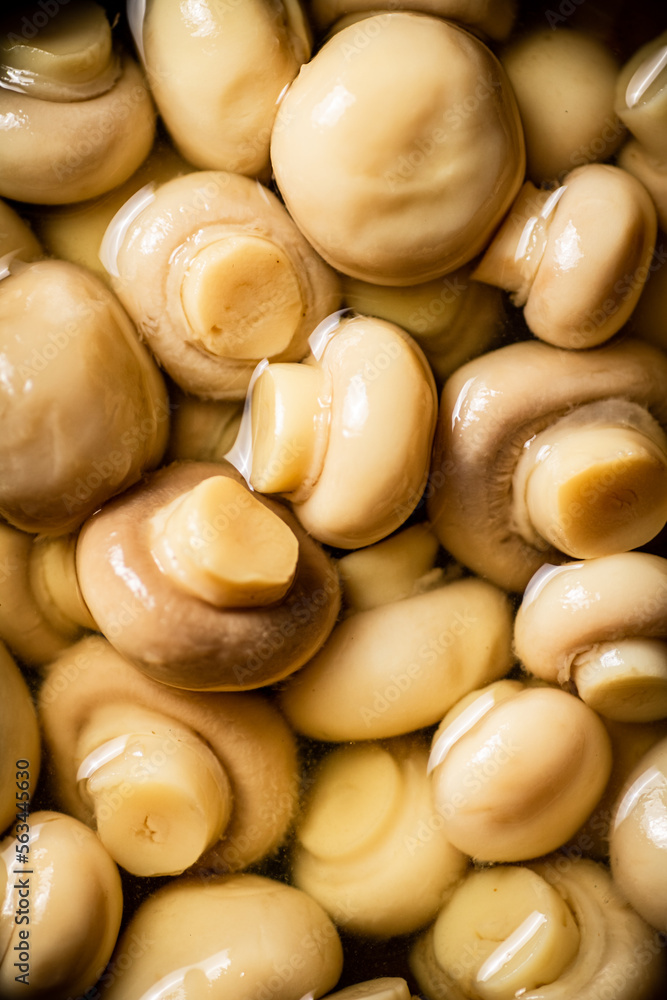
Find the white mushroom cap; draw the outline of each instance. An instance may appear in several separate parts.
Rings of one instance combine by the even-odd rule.
[[[429,280],[461,266],[481,251],[511,203],[523,178],[524,156],[520,125],[511,89],[497,60],[481,42],[453,24],[423,15],[398,12],[367,19],[336,34],[301,71],[284,98],[273,130],[271,156],[277,183],[294,220],[322,256],[345,274],[382,284],[406,285]],[[369,44],[355,47],[356,31],[361,30]]]

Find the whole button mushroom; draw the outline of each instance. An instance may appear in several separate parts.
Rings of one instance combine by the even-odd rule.
[[[526,866],[503,866],[471,871],[444,906],[432,927],[418,939],[410,954],[410,964],[423,995],[460,1000],[514,1000],[515,996],[539,1000],[647,1000],[654,997],[661,970],[661,955],[648,925],[626,904],[604,867],[591,861],[552,856],[543,861]]]
[[[288,1000],[323,996],[336,984],[342,969],[342,948],[336,929],[320,906],[301,890],[267,878],[249,874],[199,880],[184,877],[170,882],[140,905],[120,940],[112,965],[114,976],[104,994],[106,1000],[143,1000],[178,991],[179,1000],[245,1000],[267,996]],[[138,955],[133,944],[138,940],[155,942]]]
[[[318,767],[296,830],[296,842],[292,858],[293,883],[317,900],[338,924],[355,933],[384,937],[413,932],[430,921],[465,870],[469,859],[450,845],[432,804],[427,769],[428,750],[417,740],[401,738],[381,744],[351,744],[333,750]]]
[[[306,242],[275,195],[250,178],[223,172],[203,171],[172,179],[155,190],[143,187],[112,220],[103,241],[101,257],[112,279],[112,285],[153,352],[177,384],[187,392],[213,399],[243,399],[256,364],[264,358],[276,361],[299,361],[308,351],[307,338],[320,321],[339,306],[340,296],[337,278]]]
[[[539,191],[528,181],[473,274],[474,278],[511,291],[514,304],[523,307],[524,318],[533,335],[556,346],[577,349],[595,346],[607,340],[624,325],[636,305],[647,278],[655,244],[657,225],[654,206],[644,186],[625,171],[610,165],[590,164],[571,171],[555,191]]]
[[[227,170],[252,176],[267,173],[271,130],[282,94],[310,55],[311,43],[309,27],[300,0],[247,0],[222,5],[212,0],[198,0],[195,15],[189,5],[174,4],[169,0],[152,0],[147,4],[133,0],[128,13],[155,101],[170,134],[183,156],[198,168]]]
[[[242,427],[236,449],[227,457],[245,471],[251,487],[263,493],[280,493],[288,496],[301,523],[320,542],[342,548],[356,548],[377,542],[402,525],[417,505],[426,482],[437,412],[437,395],[432,373],[421,350],[407,334],[395,325],[366,316],[333,316],[311,336],[312,356],[303,364],[270,364],[260,368],[254,381],[248,411],[250,434]]]
[[[653,721],[667,717],[667,560],[647,553],[630,552],[557,567],[542,567],[528,585],[516,618],[514,640],[516,653],[525,667],[541,679],[566,686],[573,681],[580,697],[593,709],[606,717],[627,722]]]
[[[76,535],[72,534],[54,536],[34,536],[0,523],[0,563],[6,568],[0,577],[0,637],[23,662],[32,666],[46,664],[78,638],[84,629],[96,630],[96,625],[82,598],[76,575],[75,562]]]
[[[590,814],[604,791],[611,771],[610,739],[598,715],[575,696],[554,688],[531,686],[518,681],[504,680],[465,696],[444,718],[433,739],[429,763],[436,811],[443,817],[445,833],[454,846],[479,861],[512,862],[534,858],[560,847],[573,835]]]
[[[656,536],[667,520],[667,406],[665,397],[667,359],[661,351],[639,342],[619,343],[584,352],[574,352],[531,341],[505,346],[460,367],[443,388],[429,487],[429,517],[441,544],[465,565],[508,590],[522,591],[540,565],[564,562],[563,553],[575,558],[592,558],[637,548]]]
[[[522,131],[513,95],[500,64],[481,41],[449,22],[415,13],[399,12],[378,15],[336,33],[301,71],[283,99],[273,130],[271,156],[278,187],[294,220],[321,255],[342,273],[380,284],[407,285],[430,280],[463,265],[483,250],[517,193],[523,178],[525,160]]]
[[[300,732],[319,740],[335,741],[375,739],[404,734],[437,723],[456,701],[473,689],[504,676],[512,665],[511,636],[512,620],[511,607],[505,594],[485,581],[471,578],[450,582],[429,591],[358,612],[337,625],[321,651],[283,686],[280,704],[290,723]]]
[[[390,0],[386,2],[379,0],[311,0],[310,6],[313,19],[318,27],[325,28],[336,22],[334,29],[379,13],[383,10],[394,11],[398,10],[419,12],[458,22],[472,32],[498,40],[505,39],[510,32],[517,13],[516,0]],[[367,26],[363,26],[355,41],[359,47],[364,47],[364,40],[368,38]],[[370,36],[382,26],[379,21]]]
[[[616,89],[616,111],[634,137],[622,147],[618,158],[619,165],[643,183],[650,193],[655,203],[661,229],[667,229],[667,33],[663,32],[638,50],[621,71],[618,77]]]
[[[36,713],[28,687],[19,669],[4,645],[0,642],[0,689],[3,693],[0,715],[0,832],[5,831],[18,815],[27,811],[38,780],[41,760],[41,743]]]
[[[667,738],[664,738],[646,753],[629,776],[617,800],[610,835],[610,854],[612,874],[621,891],[634,909],[653,926],[663,932],[667,932],[667,847],[664,833],[667,816]]]
[[[530,30],[510,41],[500,53],[500,59],[512,86],[520,112],[526,144],[527,176],[535,184],[554,181],[573,168],[587,163],[608,160],[625,137],[625,129],[614,110],[614,95],[619,68],[617,60],[601,39],[582,31],[553,26]]]
[[[40,204],[64,204],[98,196],[125,181],[148,155],[154,138],[155,112],[139,67],[128,55],[115,53],[109,24],[104,9],[89,0],[75,0],[57,8],[57,16],[44,16],[46,22],[39,30],[25,31],[17,15],[6,21],[0,44],[0,129],[3,139],[0,155],[0,196]]]
[[[99,637],[87,637],[55,660],[39,693],[39,714],[53,769],[52,789],[65,810],[95,829],[113,858],[131,873],[149,876],[179,873],[196,864],[200,870],[235,871],[249,866],[273,852],[284,838],[297,805],[298,779],[295,738],[275,707],[257,694],[198,694],[171,690],[142,676]]]
[[[92,831],[72,817],[52,811],[38,811],[30,816],[29,864],[21,867],[15,863],[16,839],[10,836],[0,843],[0,897],[4,901],[0,916],[0,995],[8,1000],[23,997],[56,1000],[68,1000],[92,989],[107,964],[117,940],[123,908],[122,888],[118,869]]]
[[[4,429],[0,446],[0,513],[13,525],[25,531],[60,534],[71,531],[106,500],[136,482],[145,470],[158,464],[166,444],[169,409],[164,381],[148,352],[138,341],[135,329],[116,298],[101,281],[85,269],[64,261],[46,260],[25,265],[15,264],[10,274],[0,281],[0,360],[4,374],[0,387],[0,412]]]
[[[98,627],[119,652],[150,677],[165,684],[192,690],[226,691],[256,688],[275,682],[301,667],[318,651],[334,625],[340,605],[340,586],[332,562],[284,505],[250,492],[240,476],[228,463],[212,464],[191,462],[165,467],[91,517],[81,529],[77,550],[77,572],[82,595]]]

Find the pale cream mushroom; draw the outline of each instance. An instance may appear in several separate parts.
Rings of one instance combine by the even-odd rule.
[[[472,265],[466,265],[453,273],[425,283],[404,287],[382,286],[343,276],[343,302],[360,314],[378,317],[398,325],[415,339],[424,352],[438,381],[442,382],[460,365],[494,347],[507,320],[501,290],[470,279]]]
[[[40,204],[63,204],[95,197],[124,182],[148,155],[154,138],[155,111],[140,69],[126,54],[116,54],[105,10],[90,0],[73,0],[59,7],[39,31],[26,32],[16,14],[5,23],[0,45],[0,196]]]
[[[243,399],[256,364],[264,358],[274,361],[298,361],[308,353],[308,337],[321,320],[338,307],[340,296],[338,279],[307,243],[275,195],[252,179],[224,172],[202,171],[175,178],[157,188],[141,188],[112,220],[103,240],[102,257],[113,287],[161,364],[183,390],[210,399]]]
[[[1,259],[7,257],[7,255],[16,256],[28,261],[38,258],[42,255],[42,249],[38,240],[29,226],[13,208],[4,201],[0,200],[0,256],[3,266],[6,266],[6,261]]]
[[[462,366],[447,382],[442,393],[428,496],[430,521],[443,546],[465,565],[509,590],[523,591],[534,572],[544,564],[564,562],[563,553],[575,558],[590,558],[636,548],[656,536],[667,520],[667,413],[667,359],[662,352],[638,341],[615,344],[584,352],[574,352],[531,341],[506,346]]]
[[[529,671],[543,680],[567,686],[573,682],[581,699],[600,714],[619,721],[646,722],[667,717],[667,559],[641,552],[627,552],[577,563],[542,567],[529,583],[515,621],[514,644],[518,658]]]
[[[207,1000],[245,1000],[267,996],[290,1000],[322,996],[332,989],[341,974],[343,959],[341,943],[334,925],[319,905],[302,891],[269,878],[248,874],[198,880],[190,878],[175,879],[143,902],[129,923],[112,961],[113,976],[104,994],[106,1000],[144,1000],[174,991],[187,1000],[205,995]],[[137,954],[136,941],[155,942]]]
[[[449,22],[413,12],[382,14],[340,31],[305,65],[283,99],[272,134],[271,158],[278,187],[294,220],[320,254],[342,273],[379,284],[408,285],[433,279],[468,262],[484,248],[520,188],[524,170],[523,136],[513,95],[499,62],[478,39]],[[361,32],[367,44],[354,46],[357,32]]]
[[[405,528],[374,545],[348,553],[338,560],[337,567],[342,586],[344,603],[349,613],[367,610],[429,590],[443,582],[444,571],[435,566],[440,546],[437,539],[428,524],[421,523]]]
[[[511,636],[512,610],[506,595],[485,581],[469,578],[445,584],[430,591],[353,614],[337,626],[322,650],[283,686],[279,703],[291,724],[300,732],[319,740],[337,741],[374,739],[403,734],[434,724],[461,696],[504,675],[512,667]]]
[[[39,692],[39,714],[52,769],[52,789],[64,809],[95,829],[111,856],[127,870],[142,875],[177,874],[192,866],[218,872],[240,870],[274,852],[285,837],[296,808],[299,778],[294,737],[276,708],[258,694],[199,694],[173,690],[144,677],[99,637],[88,637],[66,651],[53,663]]]
[[[523,314],[530,331],[542,340],[559,347],[580,349],[595,346],[611,338],[625,323],[636,305],[649,272],[657,231],[656,213],[646,187],[625,171],[610,165],[590,164],[570,172],[556,190],[539,190],[527,182],[473,274],[476,280],[486,282],[511,292],[514,305],[523,306]]]
[[[173,686],[193,690],[226,691],[256,688],[275,682],[301,667],[318,651],[334,626],[340,605],[340,582],[329,558],[284,505],[251,492],[231,465],[188,462],[167,466],[90,518],[80,532],[76,560],[81,593],[100,630],[119,651],[150,677]]]
[[[449,843],[440,818],[433,807],[427,770],[428,750],[421,739],[405,737],[382,743],[348,744],[330,752],[316,771],[295,831],[296,840],[291,860],[292,882],[319,902],[337,924],[352,932],[381,938],[410,933],[430,922],[465,871],[469,860]]]
[[[613,107],[619,64],[609,48],[599,37],[567,27],[540,27],[521,34],[510,42],[500,53],[500,59],[514,91],[522,121],[526,145],[527,177],[536,184],[553,181],[580,164],[609,160],[625,137],[625,129]]]
[[[472,871],[441,911],[433,926],[418,939],[411,952],[410,966],[425,996],[462,1000],[574,1000],[652,1000],[661,972],[661,950],[647,924],[626,904],[604,867],[589,860],[574,861],[555,855],[540,862],[523,866],[504,866]]]
[[[24,997],[40,1000],[68,1000],[88,993],[102,974],[115,946],[121,922],[123,903],[122,888],[118,869],[94,833],[76,819],[57,812],[40,810],[29,816],[29,864],[20,865],[15,862],[16,839],[8,836],[0,844],[0,995],[8,1000]]]
[[[169,408],[163,379],[117,299],[100,280],[85,269],[64,261],[47,260],[26,264],[15,262],[9,275],[0,281],[0,321],[3,333],[0,403],[3,431],[0,447],[0,512],[12,525],[27,531],[59,534],[71,531],[106,500],[138,480],[144,471],[158,464],[166,444]]]
[[[531,686],[518,681],[504,680],[467,695],[448,712],[434,736],[429,765],[436,809],[444,821],[443,829],[452,844],[479,861],[513,862],[534,858],[560,847],[575,833],[597,804],[607,783],[611,768],[610,738],[596,713],[576,697],[556,688]]]
[[[20,822],[29,809],[30,801],[35,789],[40,771],[41,757],[41,744],[37,718],[30,691],[19,669],[4,645],[0,641],[0,688],[2,695],[0,715],[0,833],[16,821]],[[0,958],[4,952],[0,944]]]
[[[316,331],[311,339],[312,356],[304,364],[270,364],[257,371],[248,406],[249,442],[242,429],[238,446],[228,457],[244,470],[252,489],[264,492],[287,495],[300,522],[320,542],[346,549],[372,545],[402,525],[417,505],[426,482],[437,412],[437,395],[432,373],[421,350],[407,334],[394,324],[364,316],[334,317]]]
[[[46,664],[80,637],[84,629],[96,630],[96,625],[82,598],[75,570],[76,535],[43,536],[37,537],[0,522],[0,565],[4,566],[0,579],[0,637],[23,662],[31,666]]]
[[[251,176],[268,174],[271,129],[282,95],[311,54],[310,26],[300,0],[248,0],[223,4],[210,0],[198,0],[195,14],[190,7],[167,0],[149,0],[148,4],[131,0],[129,15],[155,101],[171,136],[183,156],[200,169],[226,170]]]
[[[385,2],[374,0],[311,0],[310,9],[315,24],[322,29],[333,24],[336,31],[369,16],[381,15],[383,11],[413,11],[432,15],[459,23],[471,32],[497,40],[502,40],[508,36],[512,28],[517,12],[517,0],[389,0]],[[367,26],[363,26],[352,43],[356,50],[365,47],[368,37]],[[381,28],[381,21],[371,30],[370,38]]]
[[[667,933],[667,845],[665,837],[665,825],[667,821],[667,737],[648,750],[628,777],[618,797],[610,833],[610,854],[612,874],[621,891],[634,909],[649,923],[663,933]]]
[[[638,50],[623,68],[618,77],[616,92],[616,111],[634,137],[622,147],[618,157],[619,165],[640,180],[649,191],[655,203],[661,228],[667,228],[667,32],[663,32]]]
[[[116,214],[130,198],[147,185],[159,185],[177,176],[192,172],[192,167],[187,163],[165,142],[158,141],[140,167],[123,184],[96,198],[72,204],[49,207],[45,206],[31,212],[32,222],[47,252],[52,256],[87,267],[108,283],[109,276],[99,256],[105,231]]]

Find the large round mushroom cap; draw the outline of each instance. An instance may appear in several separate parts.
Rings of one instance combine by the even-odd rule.
[[[294,220],[321,255],[345,274],[381,284],[409,285],[434,278],[464,264],[482,250],[511,203],[524,177],[524,148],[520,122],[512,92],[500,64],[482,42],[453,24],[418,13],[381,14],[338,32],[302,70],[282,102],[272,135],[272,160],[277,183]]]

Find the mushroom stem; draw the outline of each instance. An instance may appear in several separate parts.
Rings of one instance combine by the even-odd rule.
[[[240,232],[231,232],[201,248],[189,263],[181,283],[181,300],[194,343],[215,356],[241,360],[276,356],[287,350],[301,322],[306,309],[297,273],[289,257],[283,249],[267,238]]]
[[[228,779],[218,759],[205,742],[190,729],[165,716],[132,706],[115,704],[98,709],[82,732],[78,747],[84,754],[77,775],[83,797],[91,804],[100,839],[116,862],[135,875],[150,876],[179,874],[194,863],[209,848],[219,840],[229,821],[232,809],[232,794]]]
[[[59,10],[40,31],[28,36],[21,32],[10,32],[4,35],[0,44],[0,79],[3,85],[41,99],[60,101],[68,101],[94,98],[110,89],[119,73],[119,63],[113,56],[111,29],[104,9],[96,3],[81,0],[76,4]]]
[[[574,558],[589,558],[630,550],[647,543],[661,530],[667,520],[667,438],[657,423],[641,406],[616,400],[614,409],[605,401],[582,407],[553,424],[528,442],[516,469],[514,481],[515,499],[514,515],[518,532],[532,544],[539,544],[540,537]]]
[[[151,550],[161,569],[182,588],[216,607],[244,607],[263,606],[282,600],[295,578],[299,555],[298,540],[288,525],[276,514],[258,500],[241,484],[226,476],[212,476],[161,509],[153,519],[153,539]]]
[[[48,621],[61,631],[70,633],[76,625],[96,632],[97,626],[84,601],[78,584],[75,561],[76,539],[72,534],[53,537],[39,537],[33,544],[30,556],[29,571],[31,584],[38,606]]]
[[[600,643],[577,656],[572,664],[571,673],[580,697],[592,708],[600,714],[612,719],[628,722],[648,722],[667,717],[667,643],[658,639],[644,638],[630,638]]]
[[[667,131],[665,127],[667,120],[667,31],[641,49],[637,55],[624,69],[619,79],[619,95],[617,101],[617,112],[651,159],[667,164]]]
[[[577,954],[580,943],[579,929],[567,904],[555,889],[528,868],[508,867],[476,872],[458,889],[437,920],[433,931],[433,946],[436,959],[443,969],[450,972],[466,996],[473,996],[488,1000],[511,1000],[522,992],[555,982]],[[469,960],[461,962],[461,956],[466,956]]]
[[[317,367],[306,364],[271,364],[260,374],[253,387],[251,406],[252,436],[252,465],[250,481],[252,487],[266,493],[289,493],[318,478],[324,455],[329,415],[325,373]]]

